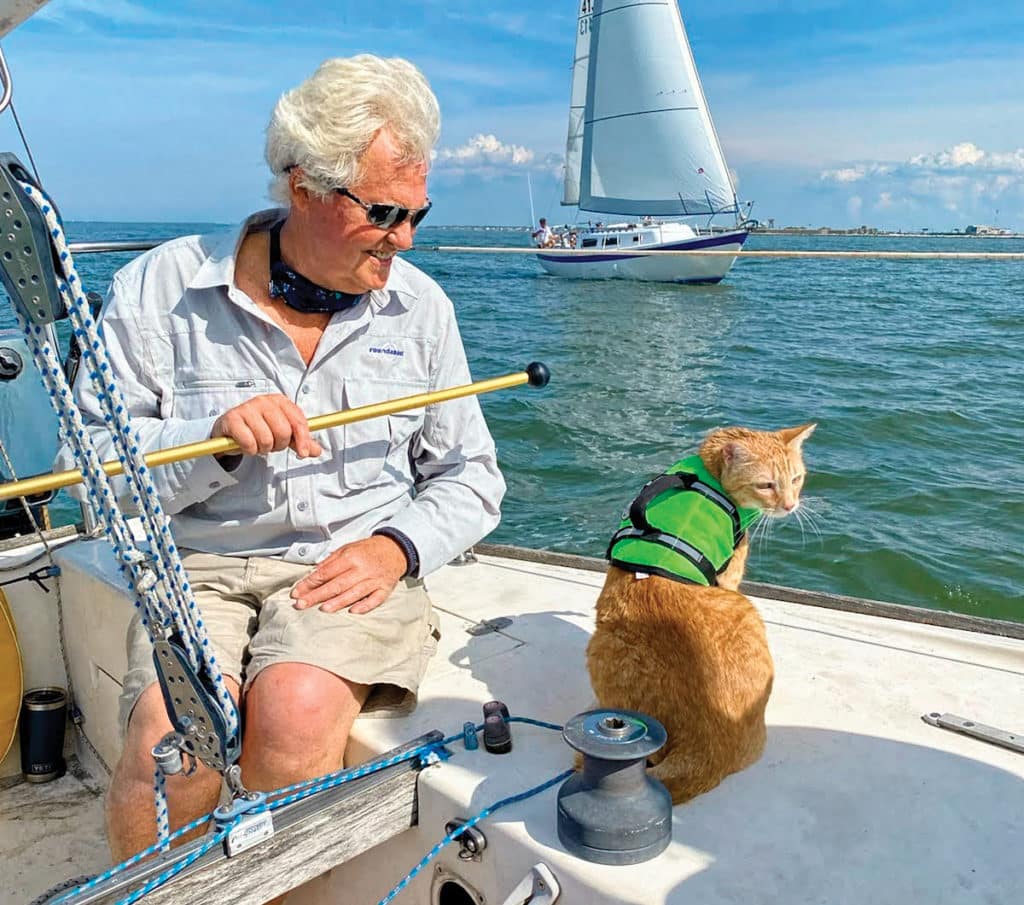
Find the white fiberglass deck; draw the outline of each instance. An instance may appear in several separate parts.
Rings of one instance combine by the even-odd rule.
[[[756,600],[766,622],[776,666],[776,681],[768,710],[769,738],[765,756],[752,768],[728,778],[718,789],[675,809],[672,846],[655,860],[629,868],[590,865],[564,853],[556,839],[555,789],[499,813],[485,825],[490,850],[480,864],[460,862],[450,850],[440,859],[492,902],[500,903],[532,864],[542,860],[554,870],[567,903],[868,903],[1018,903],[1021,899],[1020,855],[1024,847],[1024,755],[927,725],[920,716],[927,711],[948,711],[1008,730],[1024,728],[1024,642],[789,603]],[[483,557],[478,565],[443,569],[429,584],[434,601],[445,611],[444,638],[415,715],[403,721],[364,720],[357,724],[356,739],[365,752],[382,751],[430,727],[454,733],[466,719],[480,719],[480,702],[499,696],[515,714],[560,722],[592,704],[583,659],[602,574],[559,567]],[[352,902],[375,902],[441,835],[443,823],[550,778],[570,763],[569,752],[557,733],[515,724],[513,753],[503,757],[460,749],[447,764],[425,770],[419,781],[420,825],[392,842],[370,870],[371,852],[335,872],[330,888],[350,891]],[[514,620],[502,633],[472,638],[462,627],[501,615]],[[411,901],[425,902],[429,875]]]
[[[757,903],[897,903],[1018,905],[1021,890],[1020,853],[1024,848],[1024,755],[927,725],[920,716],[929,711],[950,712],[1011,731],[1024,729],[1024,641],[758,598],[776,663],[776,682],[768,710],[769,740],[763,759],[708,794],[675,809],[672,845],[657,859],[631,867],[594,866],[564,853],[557,839],[554,789],[503,810],[481,824],[489,844],[479,862],[461,861],[451,845],[395,901],[427,905],[445,879],[457,878],[486,905],[501,905],[530,867],[543,860],[562,886],[562,903],[688,903],[742,905]],[[482,702],[499,697],[516,714],[560,723],[592,704],[583,660],[601,573],[483,555],[478,564],[440,569],[428,582],[444,633],[414,714],[404,719],[360,719],[353,733],[349,762],[362,761],[435,727],[452,734],[466,721],[480,722]],[[498,756],[453,745],[451,759],[419,774],[419,825],[288,895],[289,905],[374,905],[443,835],[445,824],[552,777],[571,764],[571,753],[557,732],[514,723],[512,754]],[[56,784],[0,791],[0,854],[4,863],[0,903],[23,903],[61,879],[99,869],[107,857],[99,832],[99,800],[88,789],[70,789],[62,801]],[[88,655],[94,675],[121,675],[121,634],[132,605],[102,575],[102,546],[76,543],[62,553],[65,610],[80,661]],[[466,629],[497,616],[513,619],[502,631],[473,636]],[[102,615],[103,625],[81,623],[83,612]],[[116,741],[95,739],[106,756]],[[95,701],[112,700],[101,682]],[[29,606],[15,601],[15,617]]]

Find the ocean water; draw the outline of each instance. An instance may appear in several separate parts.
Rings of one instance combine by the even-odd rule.
[[[509,487],[494,542],[601,556],[621,511],[646,480],[691,450],[711,427],[736,424],[765,429],[817,422],[817,431],[804,447],[809,470],[800,518],[777,521],[752,544],[748,579],[1006,619],[1024,619],[1024,262],[839,259],[741,259],[719,286],[680,286],[619,282],[574,282],[546,276],[531,257],[433,252],[433,245],[525,246],[523,231],[423,228],[409,258],[437,280],[454,300],[475,380],[516,371],[535,359],[549,364],[553,379],[545,390],[519,388],[480,397]],[[747,248],[1024,252],[1024,241],[1008,239],[753,236]],[[72,241],[170,237],[202,228],[187,224],[75,224],[68,226]],[[100,291],[130,255],[79,257],[84,284]],[[64,504],[57,516],[72,519],[74,510]]]

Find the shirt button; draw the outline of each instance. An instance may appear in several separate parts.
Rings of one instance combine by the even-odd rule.
[[[308,547],[302,546],[298,548],[297,552],[299,556],[306,556],[308,551]]]
[[[305,511],[307,508],[307,504],[304,500],[297,503],[297,509],[300,511]]]
[[[220,487],[221,486],[221,482],[217,481],[212,481],[209,486],[211,489],[215,489]]]
[[[302,393],[307,395],[312,391],[310,386],[308,385],[302,385],[304,386],[300,389]]]

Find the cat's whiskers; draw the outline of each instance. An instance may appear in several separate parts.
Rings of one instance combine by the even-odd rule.
[[[759,556],[763,552],[765,544],[772,531],[772,523],[775,519],[765,514],[763,514],[755,524],[754,529],[751,535],[751,542],[756,541]]]
[[[797,523],[800,527],[801,533],[801,545],[806,547],[806,536],[805,525],[807,524],[806,519],[806,513],[801,511],[801,507],[797,507],[792,513],[796,518]]]
[[[798,516],[801,520],[802,525],[804,523],[814,531],[820,542],[822,535],[817,523],[820,514],[815,511],[810,499],[805,499],[797,511]]]

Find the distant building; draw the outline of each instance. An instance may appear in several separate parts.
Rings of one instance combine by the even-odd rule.
[[[994,226],[982,225],[968,225],[965,230],[965,234],[971,235],[988,236],[1001,236],[1010,235],[1010,230]]]

